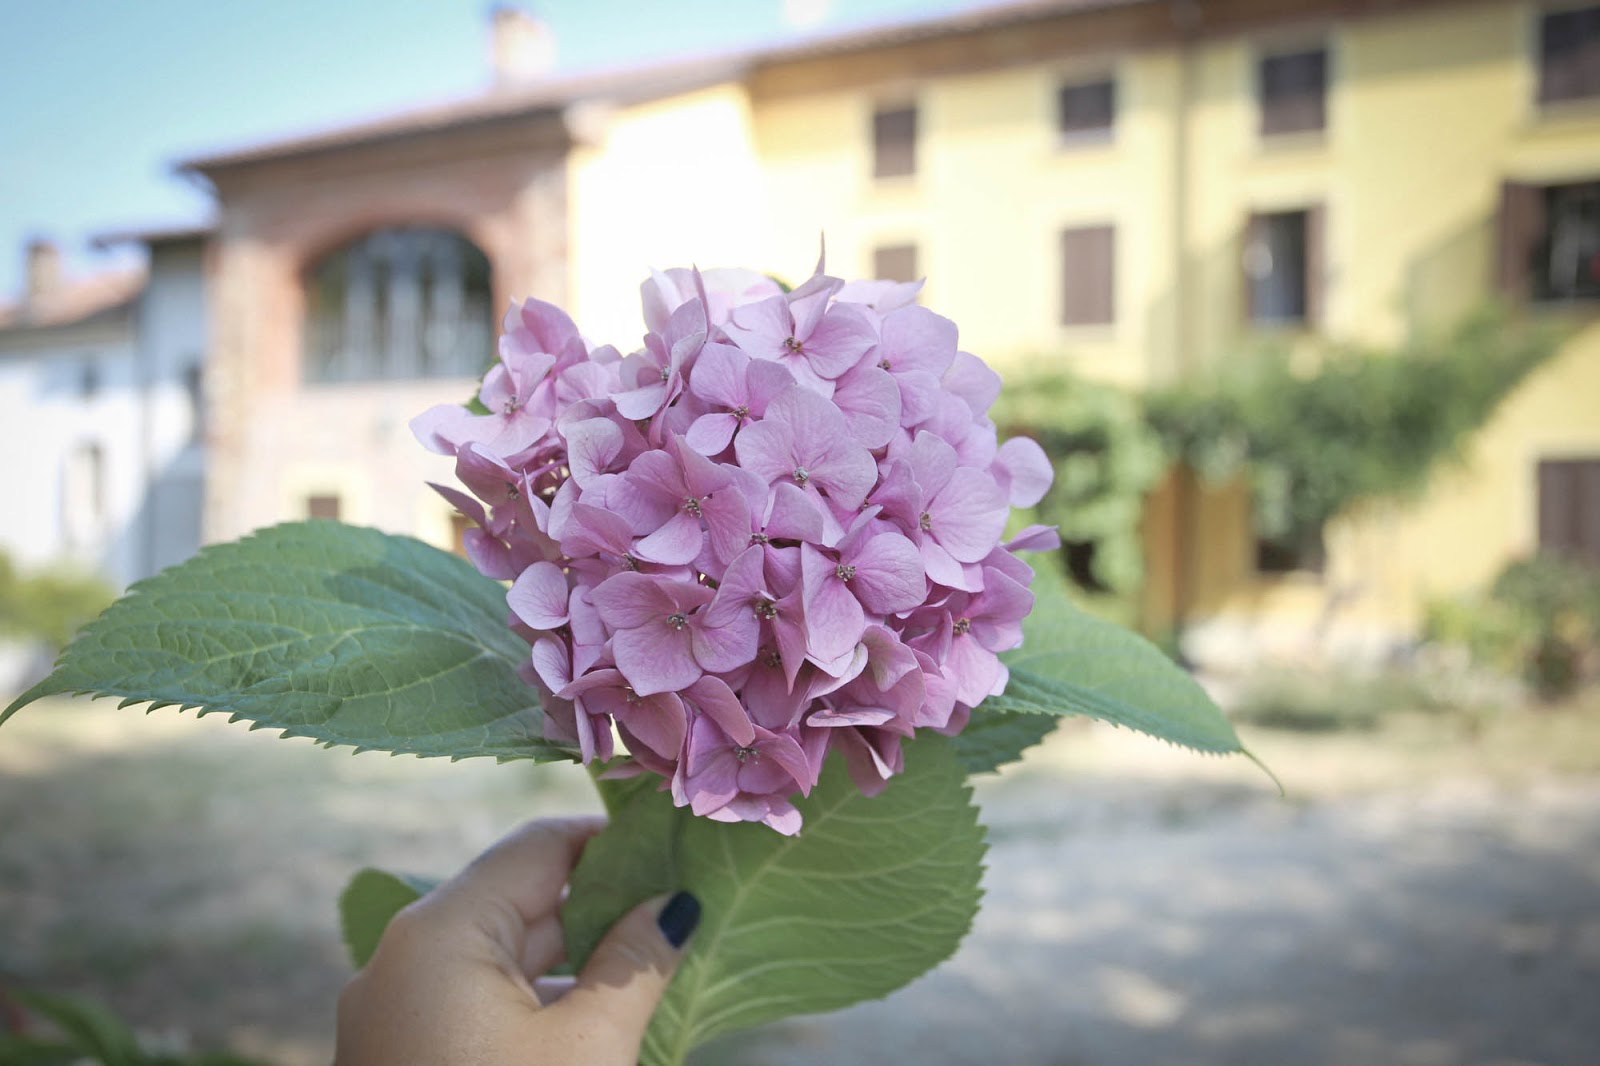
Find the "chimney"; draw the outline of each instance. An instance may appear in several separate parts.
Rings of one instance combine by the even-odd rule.
[[[525,86],[548,76],[553,70],[555,62],[555,41],[549,25],[525,9],[508,4],[500,4],[492,10],[491,44],[494,84],[496,88]]]
[[[26,287],[24,305],[30,308],[47,299],[58,290],[61,282],[61,260],[60,251],[54,243],[46,239],[39,238],[29,241],[26,247]]]

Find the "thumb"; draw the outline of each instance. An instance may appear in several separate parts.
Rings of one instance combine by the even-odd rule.
[[[681,959],[684,947],[700,919],[700,902],[690,893],[681,891],[670,897],[656,897],[635,907],[610,928],[581,971],[572,990],[550,1009],[574,1016],[584,1015],[586,1021],[633,1043],[636,1048]]]

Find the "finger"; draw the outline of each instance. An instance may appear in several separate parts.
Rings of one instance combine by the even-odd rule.
[[[564,884],[585,843],[605,826],[602,818],[570,818],[528,822],[498,842],[438,891],[431,907],[445,915],[469,920],[482,913],[486,905],[510,906],[528,926],[556,910]]]
[[[534,981],[548,972],[554,966],[566,959],[563,929],[557,917],[551,914],[537,920],[528,927],[520,959],[521,969],[529,981]]]
[[[559,976],[555,977],[540,977],[532,983],[538,999],[542,1005],[549,1006],[559,1001],[574,988],[576,980],[573,976]]]
[[[700,905],[694,896],[682,891],[670,898],[658,897],[634,908],[614,925],[599,944],[578,977],[574,989],[554,1008],[569,1018],[602,1017],[619,1039],[636,1047],[683,954],[684,947],[699,919]]]

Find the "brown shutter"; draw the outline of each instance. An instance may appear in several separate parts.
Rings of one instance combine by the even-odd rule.
[[[1530,299],[1536,295],[1532,290],[1534,252],[1546,226],[1543,187],[1506,181],[1502,186],[1498,224],[1497,275],[1500,291],[1509,298],[1520,301]]]
[[[883,246],[875,249],[873,255],[873,278],[901,282],[911,282],[918,279],[917,250],[916,245],[906,244],[905,245]]]
[[[1600,568],[1600,460],[1589,460],[1574,464],[1577,468],[1575,486],[1577,498],[1574,509],[1576,522],[1576,550],[1580,558]]]
[[[1324,324],[1327,279],[1326,242],[1326,211],[1324,205],[1315,205],[1305,212],[1305,233],[1304,296],[1305,322],[1308,327],[1318,328]]]
[[[913,106],[875,112],[873,117],[874,177],[881,178],[915,175],[916,165],[917,109]]]
[[[1539,87],[1538,99],[1542,104],[1600,96],[1600,6],[1548,13],[1541,17]]]
[[[1538,542],[1540,551],[1572,557],[1600,567],[1600,459],[1540,461],[1537,470],[1538,496]]]
[[[317,494],[306,497],[306,511],[308,518],[338,520],[341,512],[341,501],[339,495],[323,494]]]
[[[1062,234],[1062,322],[1066,325],[1104,325],[1113,323],[1115,312],[1115,246],[1114,226],[1104,225],[1064,230]]]

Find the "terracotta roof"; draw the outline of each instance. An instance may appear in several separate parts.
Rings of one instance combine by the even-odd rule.
[[[746,77],[754,68],[980,31],[1065,15],[1157,1],[1153,0],[1005,0],[934,17],[874,25],[723,54],[553,78],[523,87],[492,89],[481,94],[371,120],[188,159],[179,163],[179,170],[202,172],[314,153],[466,125],[547,115],[556,118],[567,105],[587,100],[631,103],[672,95],[706,85]]]
[[[0,332],[7,332],[51,328],[85,323],[98,319],[108,319],[131,305],[144,285],[144,273],[141,269],[108,272],[62,282],[60,286],[28,306],[19,301],[0,305]]]

